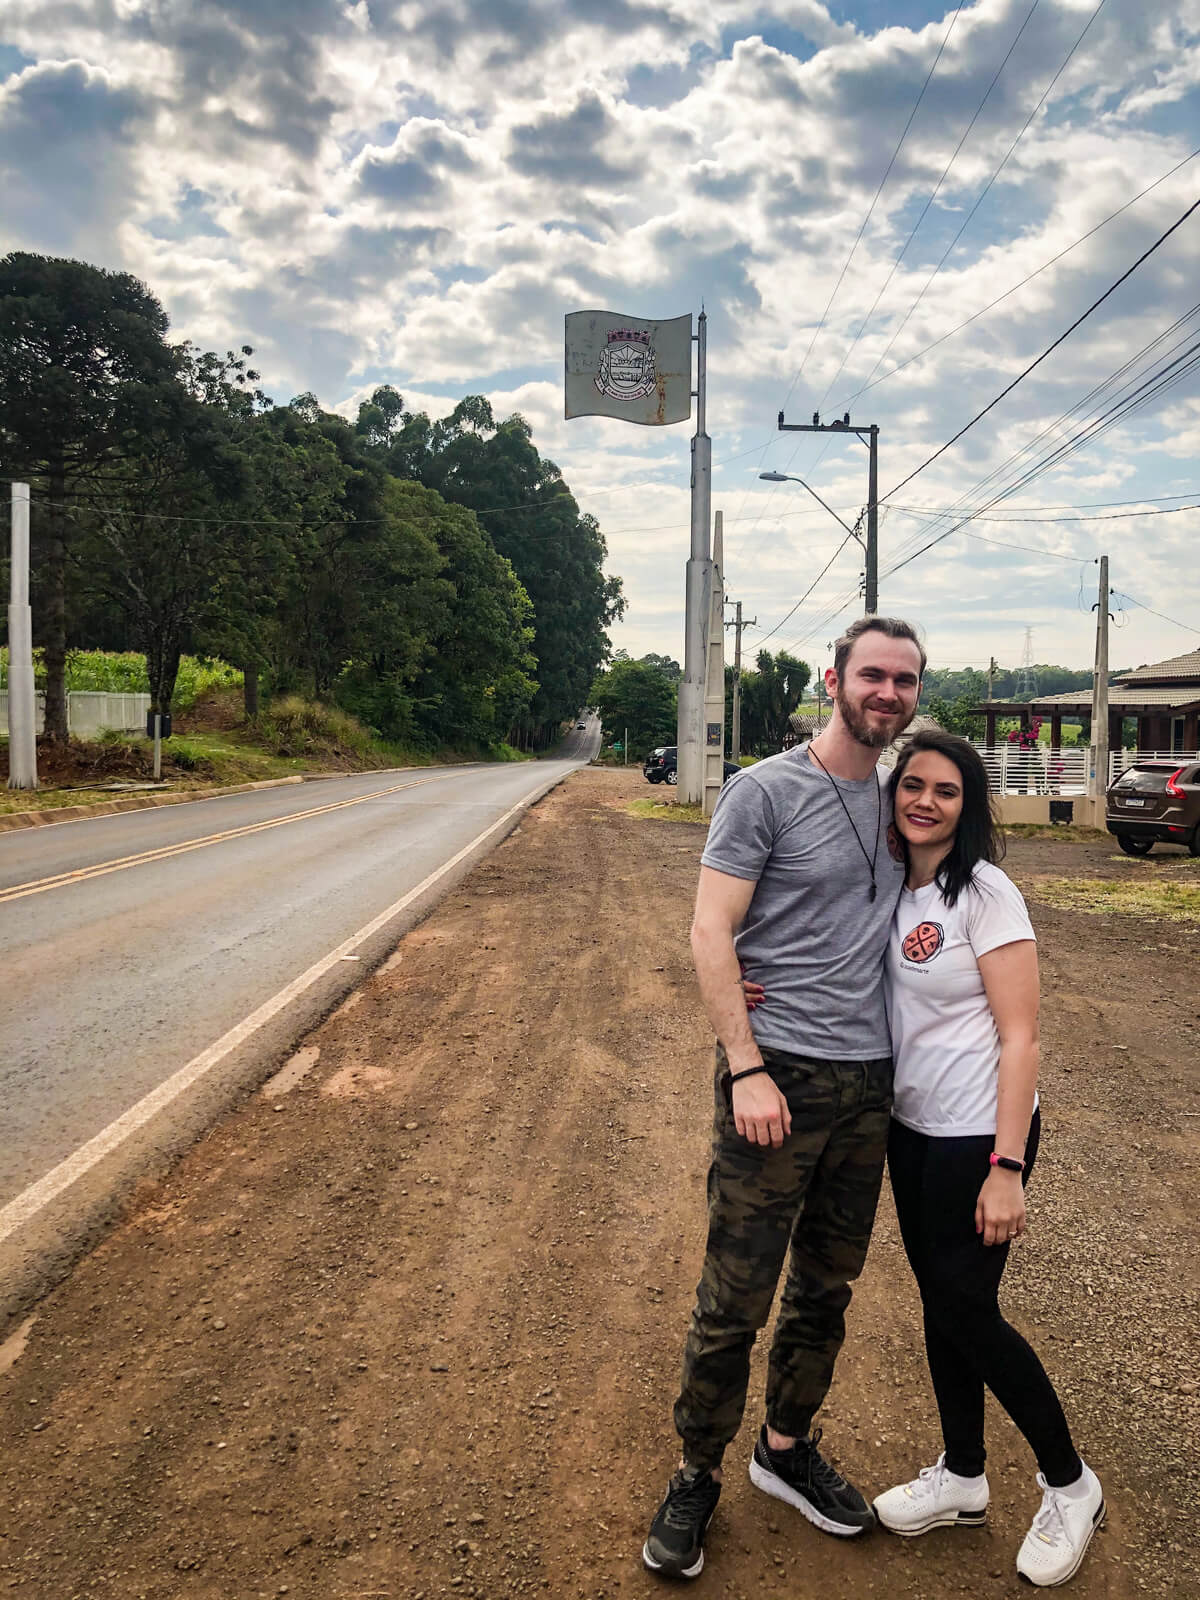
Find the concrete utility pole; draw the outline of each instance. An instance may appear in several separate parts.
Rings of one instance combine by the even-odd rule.
[[[994,656],[991,656],[987,670],[987,698],[990,702],[994,697],[993,689],[994,681],[998,671],[998,665]]]
[[[736,763],[740,761],[741,749],[741,652],[742,632],[744,627],[757,625],[757,618],[743,619],[742,612],[742,601],[737,601],[736,606],[736,616],[734,621],[724,624],[735,629],[734,674],[732,697],[732,713],[731,760]]]
[[[691,547],[686,569],[684,670],[678,693],[677,752],[678,801],[687,804],[702,804],[704,792],[705,747],[706,647],[712,579],[710,548],[711,501],[711,440],[706,431],[706,315],[702,310],[697,323],[696,409],[697,429],[692,441],[691,508]]]
[[[856,434],[860,439],[866,437],[869,453],[868,498],[866,510],[866,523],[864,602],[866,615],[874,615],[878,612],[878,425],[852,425],[848,411],[841,419],[828,424],[821,424],[818,413],[814,413],[812,424],[786,424],[783,411],[778,415],[778,430],[822,433],[839,432]]]
[[[1108,685],[1109,559],[1106,554],[1100,558],[1099,598],[1096,606],[1097,622],[1089,762],[1089,794],[1103,807],[1109,780],[1109,708]],[[1098,825],[1103,826],[1102,816]]]
[[[712,559],[708,565],[708,624],[706,638],[703,766],[703,813],[711,817],[719,798],[724,779],[725,717],[724,643],[723,512],[716,511],[713,521]]]
[[[13,483],[11,487],[11,541],[10,603],[8,613],[9,661],[8,682],[9,772],[7,788],[34,791],[38,786],[36,760],[36,706],[32,652],[31,611],[29,601],[29,531],[30,491],[28,483]]]

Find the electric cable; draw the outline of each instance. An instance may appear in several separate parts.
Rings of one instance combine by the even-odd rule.
[[[967,213],[953,238],[919,292],[872,369],[867,380],[849,399],[848,404],[873,385],[876,373],[910,319],[919,307],[931,285],[940,272],[962,236],[1068,65],[1105,4],[1107,0],[1100,0],[1088,20],[1007,150]]]
[[[830,393],[843,372],[917,233],[946,181],[953,166],[1034,14],[1041,0],[1032,0],[1030,7],[1019,27],[951,155],[899,252],[894,259],[886,277],[834,375],[827,385],[816,407],[818,412],[823,411]],[[1032,112],[1025,125],[1026,129],[1032,119]],[[1020,133],[1009,153],[1020,139]],[[1107,0],[1100,0],[1101,7]]]
[[[949,449],[1009,394],[1089,317],[1152,255],[1168,240],[1171,236],[1200,206],[1198,198],[1156,241],[1037,357],[1009,384],[937,450],[880,499],[881,504],[910,482]]]

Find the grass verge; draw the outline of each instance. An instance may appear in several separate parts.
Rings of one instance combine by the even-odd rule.
[[[1023,881],[1032,898],[1060,909],[1077,910],[1089,914],[1120,914],[1180,921],[1200,921],[1200,882],[1195,885],[1168,881],[1115,882],[1099,879],[1056,877],[1031,877]]]
[[[686,822],[707,825],[708,819],[699,805],[685,805],[666,800],[645,798],[629,802],[625,808],[628,814],[636,818],[668,822]]]
[[[1014,823],[1003,825],[1002,831],[1006,837],[1019,838],[1040,838],[1051,839],[1057,842],[1096,843],[1102,841],[1114,842],[1107,831],[1074,824],[1052,824]]]

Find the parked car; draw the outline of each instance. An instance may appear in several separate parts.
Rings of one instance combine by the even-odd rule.
[[[677,746],[657,747],[645,760],[643,768],[644,777],[652,784],[663,782],[674,787],[678,782],[677,765]],[[742,769],[736,764],[725,760],[723,764],[723,783]]]
[[[1159,758],[1138,760],[1111,785],[1106,796],[1106,825],[1126,855],[1146,856],[1158,841],[1186,845],[1193,856],[1200,856],[1200,764],[1194,759],[1186,761]]]

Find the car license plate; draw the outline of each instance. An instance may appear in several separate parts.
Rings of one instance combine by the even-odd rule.
[[[1122,803],[1128,807],[1144,807],[1148,802],[1142,798],[1125,799]]]

